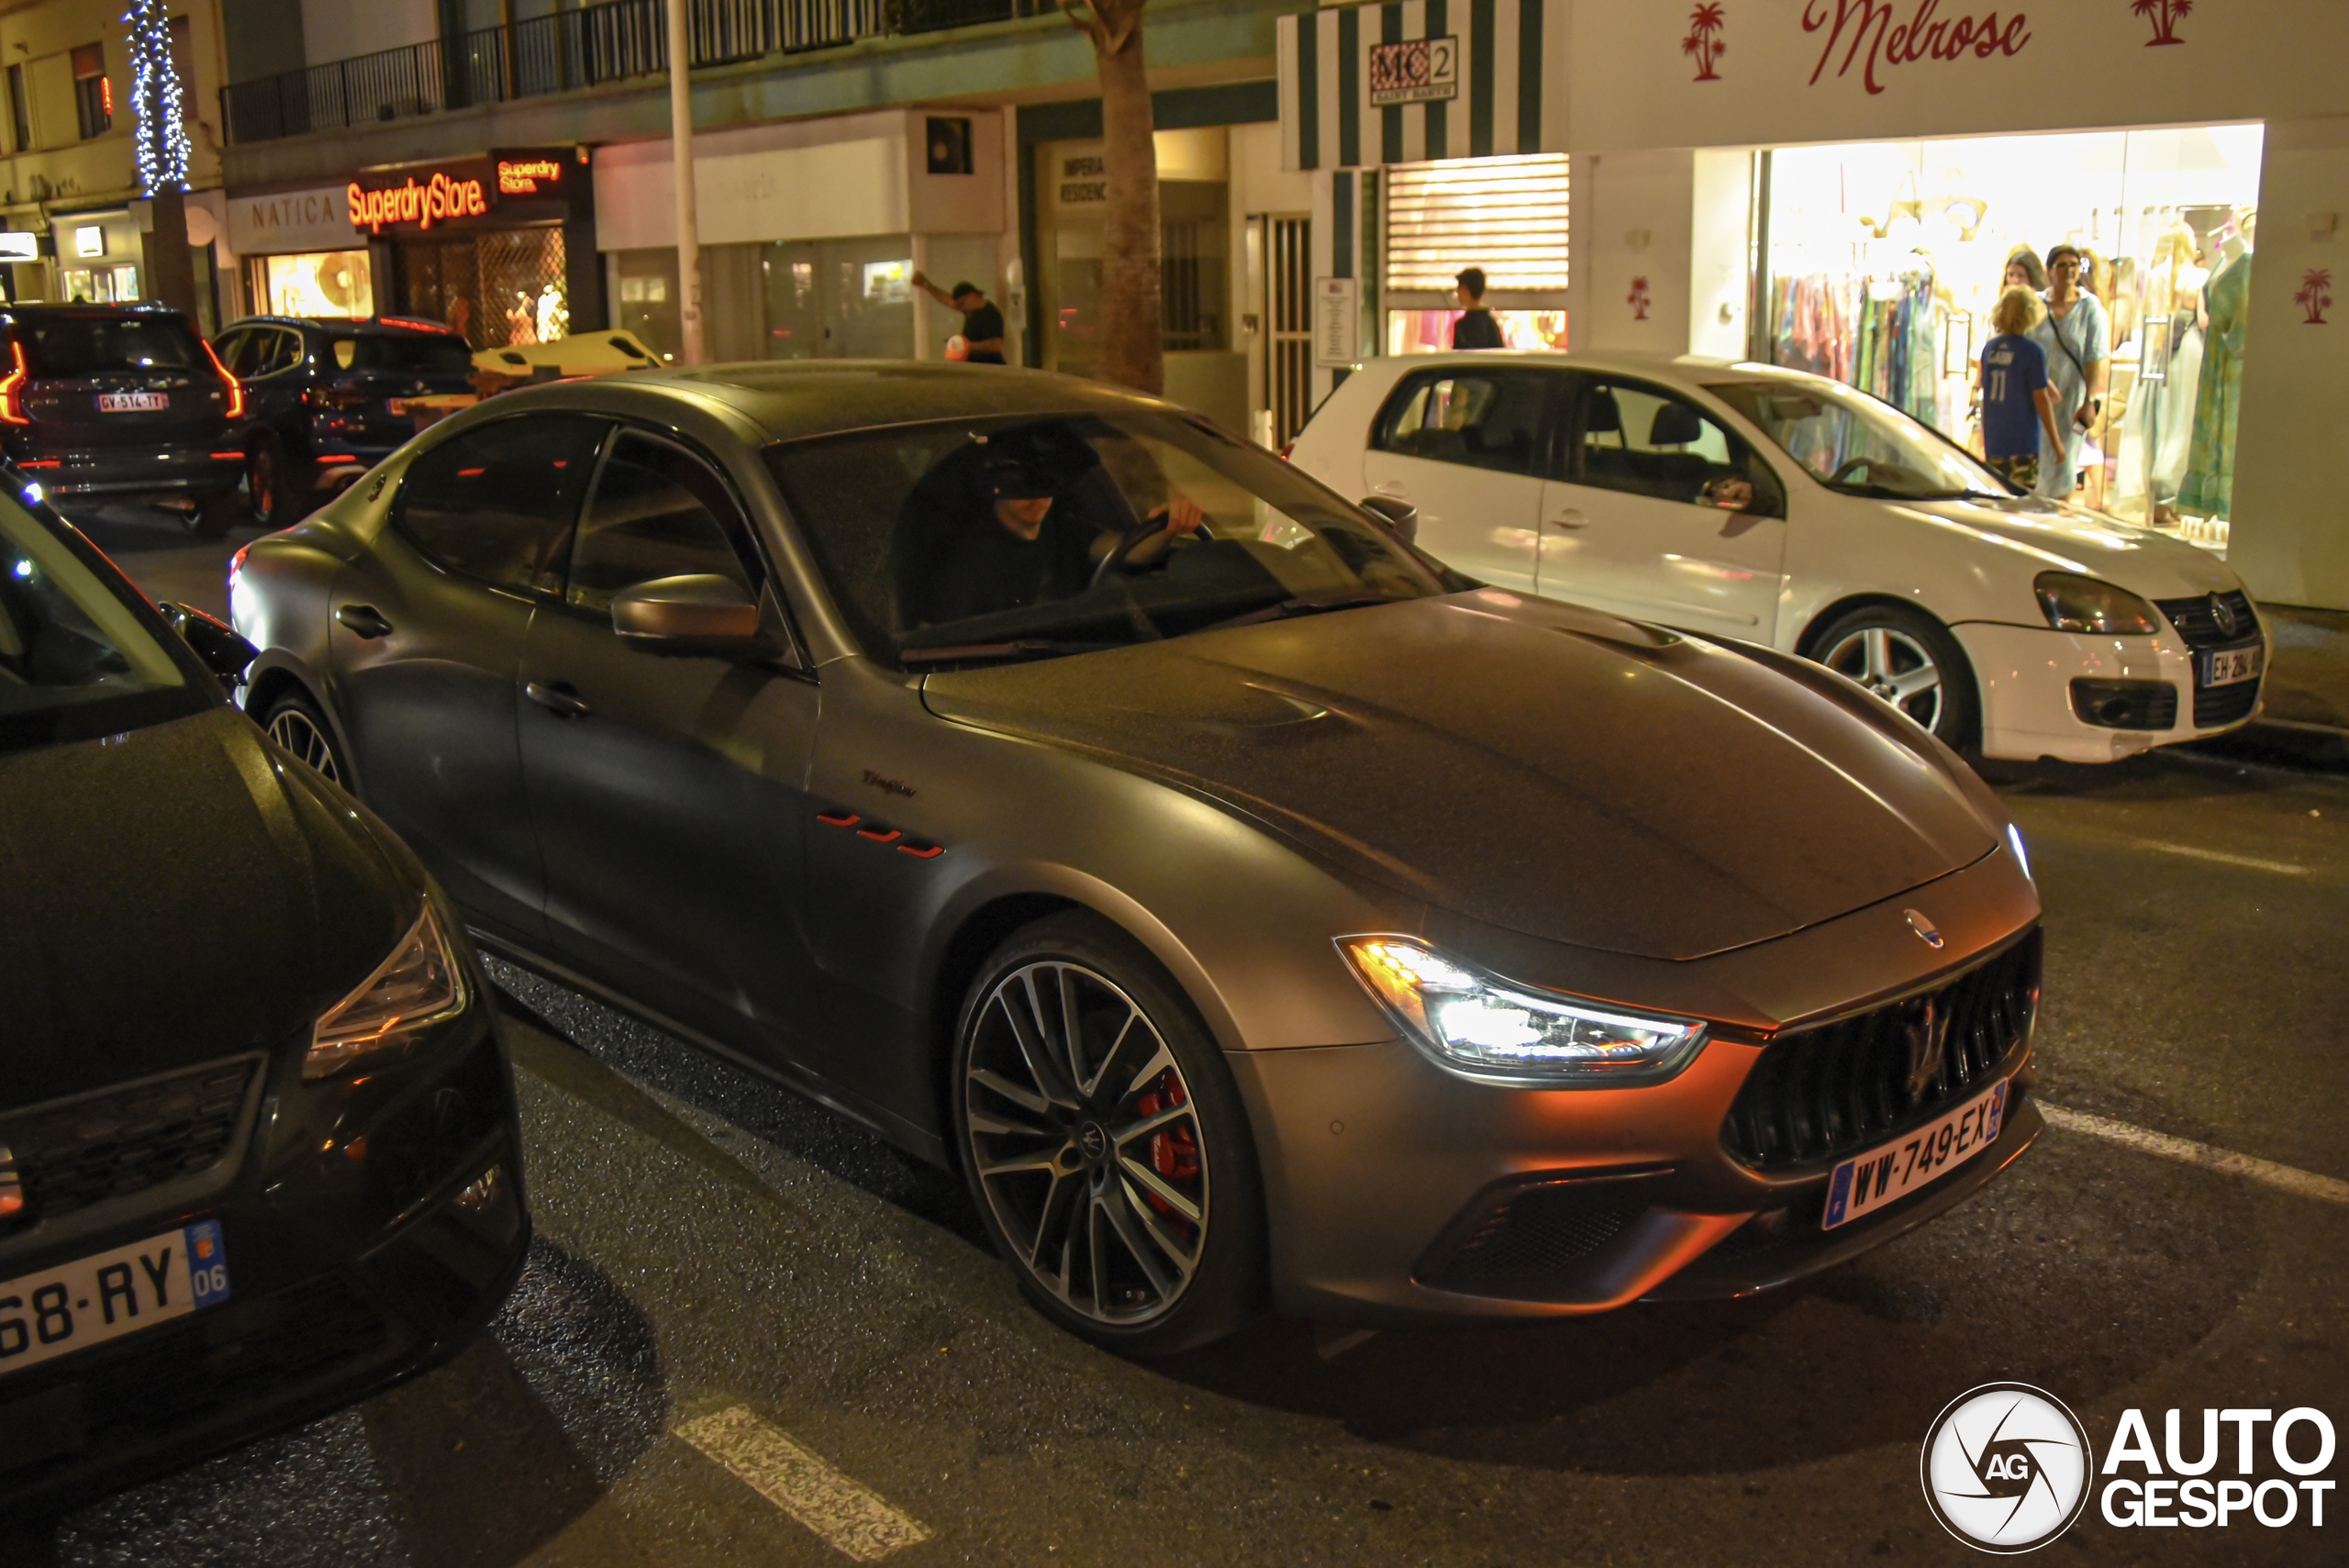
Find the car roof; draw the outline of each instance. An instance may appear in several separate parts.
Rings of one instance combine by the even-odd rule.
[[[413,317],[378,317],[363,318],[304,317],[269,314],[242,317],[229,323],[223,330],[257,324],[331,332],[340,335],[459,338],[453,329],[446,325]]]
[[[0,320],[71,317],[94,318],[150,317],[186,321],[184,314],[160,304],[148,302],[30,302],[0,306]]]
[[[1721,357],[1639,350],[1567,351],[1536,350],[1455,350],[1434,354],[1391,357],[1382,361],[1398,374],[1434,366],[1502,361],[1566,368],[1648,375],[1688,384],[1707,385],[1727,379],[1759,375],[1798,380],[1808,378],[1809,373]]]
[[[686,370],[645,370],[547,384],[500,395],[495,401],[592,407],[614,393],[688,395],[722,404],[779,441],[886,426],[1011,415],[1174,411],[1163,401],[1097,382],[1047,373],[1002,367],[894,361],[752,361]]]

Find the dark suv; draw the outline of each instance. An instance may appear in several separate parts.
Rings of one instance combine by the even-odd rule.
[[[245,454],[247,493],[254,517],[264,523],[295,521],[316,496],[321,474],[343,468],[355,474],[401,445],[417,431],[405,404],[407,397],[469,391],[473,352],[463,338],[439,323],[413,318],[351,319],[259,317],[238,321],[215,340],[218,357],[246,387],[247,409],[239,441]]]
[[[136,305],[25,306],[0,308],[6,340],[0,357],[0,450],[52,497],[110,496],[178,499],[191,505],[190,522],[208,531],[223,531],[235,516],[235,492],[245,458],[231,431],[245,414],[241,390],[183,314],[160,307]]]

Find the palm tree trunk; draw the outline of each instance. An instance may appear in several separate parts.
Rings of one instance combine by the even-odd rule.
[[[148,238],[149,295],[169,307],[181,311],[201,330],[201,319],[197,308],[197,293],[186,225],[184,193],[173,187],[155,191],[150,198],[151,230]]]
[[[1106,194],[1104,250],[1096,374],[1101,379],[1152,394],[1163,391],[1163,354],[1160,207],[1152,106],[1144,61],[1141,21],[1145,0],[1075,0],[1070,14],[1094,42],[1102,93]]]

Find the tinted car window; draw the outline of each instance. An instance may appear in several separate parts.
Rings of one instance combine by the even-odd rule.
[[[183,320],[149,317],[65,317],[47,319],[19,319],[17,331],[26,349],[28,367],[37,376],[74,377],[111,372],[148,369],[193,369],[206,364],[197,336]]]
[[[496,586],[551,592],[561,585],[562,554],[607,423],[584,416],[532,414],[475,426],[422,453],[411,463],[403,481],[396,514],[397,525],[427,555],[453,571]]]
[[[1398,455],[1512,473],[1531,474],[1537,472],[1545,403],[1553,378],[1542,372],[1427,372],[1408,381],[1392,397],[1375,432],[1376,448]]]
[[[301,333],[289,329],[277,329],[258,334],[253,352],[254,367],[250,374],[265,375],[294,368],[301,363],[304,357],[303,339]]]
[[[1774,474],[1746,443],[1698,405],[1648,384],[1592,377],[1586,383],[1574,482],[1597,488],[1695,505],[1718,506],[1772,516],[1784,516],[1784,495]]]
[[[756,589],[746,527],[723,479],[700,460],[671,443],[626,430],[618,436],[600,472],[572,551],[568,602],[596,611],[607,607],[614,595],[642,583],[676,574],[725,575],[751,593]]]
[[[98,563],[75,550],[61,534],[8,496],[0,496],[0,749],[138,728],[208,706],[210,695],[190,683],[184,664],[165,646],[156,628],[127,602]]]
[[[471,369],[471,350],[461,339],[416,336],[365,335],[333,339],[332,349],[336,367],[347,370],[380,370],[422,373],[462,373]]]
[[[248,329],[230,330],[215,340],[214,349],[224,368],[240,377],[250,373],[249,360],[255,335]]]
[[[1186,634],[1241,618],[1260,619],[1444,593],[1434,570],[1351,506],[1270,454],[1178,416],[1122,414],[960,419],[790,442],[769,449],[768,460],[805,539],[841,609],[868,652],[910,664],[957,657],[1047,657]],[[1160,542],[1130,572],[1107,564],[1119,540]],[[1170,545],[1166,524],[1177,514],[1198,526]]]

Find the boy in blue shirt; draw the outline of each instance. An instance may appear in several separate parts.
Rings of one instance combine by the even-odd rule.
[[[1998,335],[1987,341],[1981,356],[1981,425],[1986,465],[2022,495],[2037,487],[2043,434],[2050,450],[2061,453],[2066,449],[2054,416],[2054,395],[2050,384],[2044,351],[2029,335],[2043,309],[2039,300],[2027,287],[2009,287],[1992,311],[1991,324]]]

